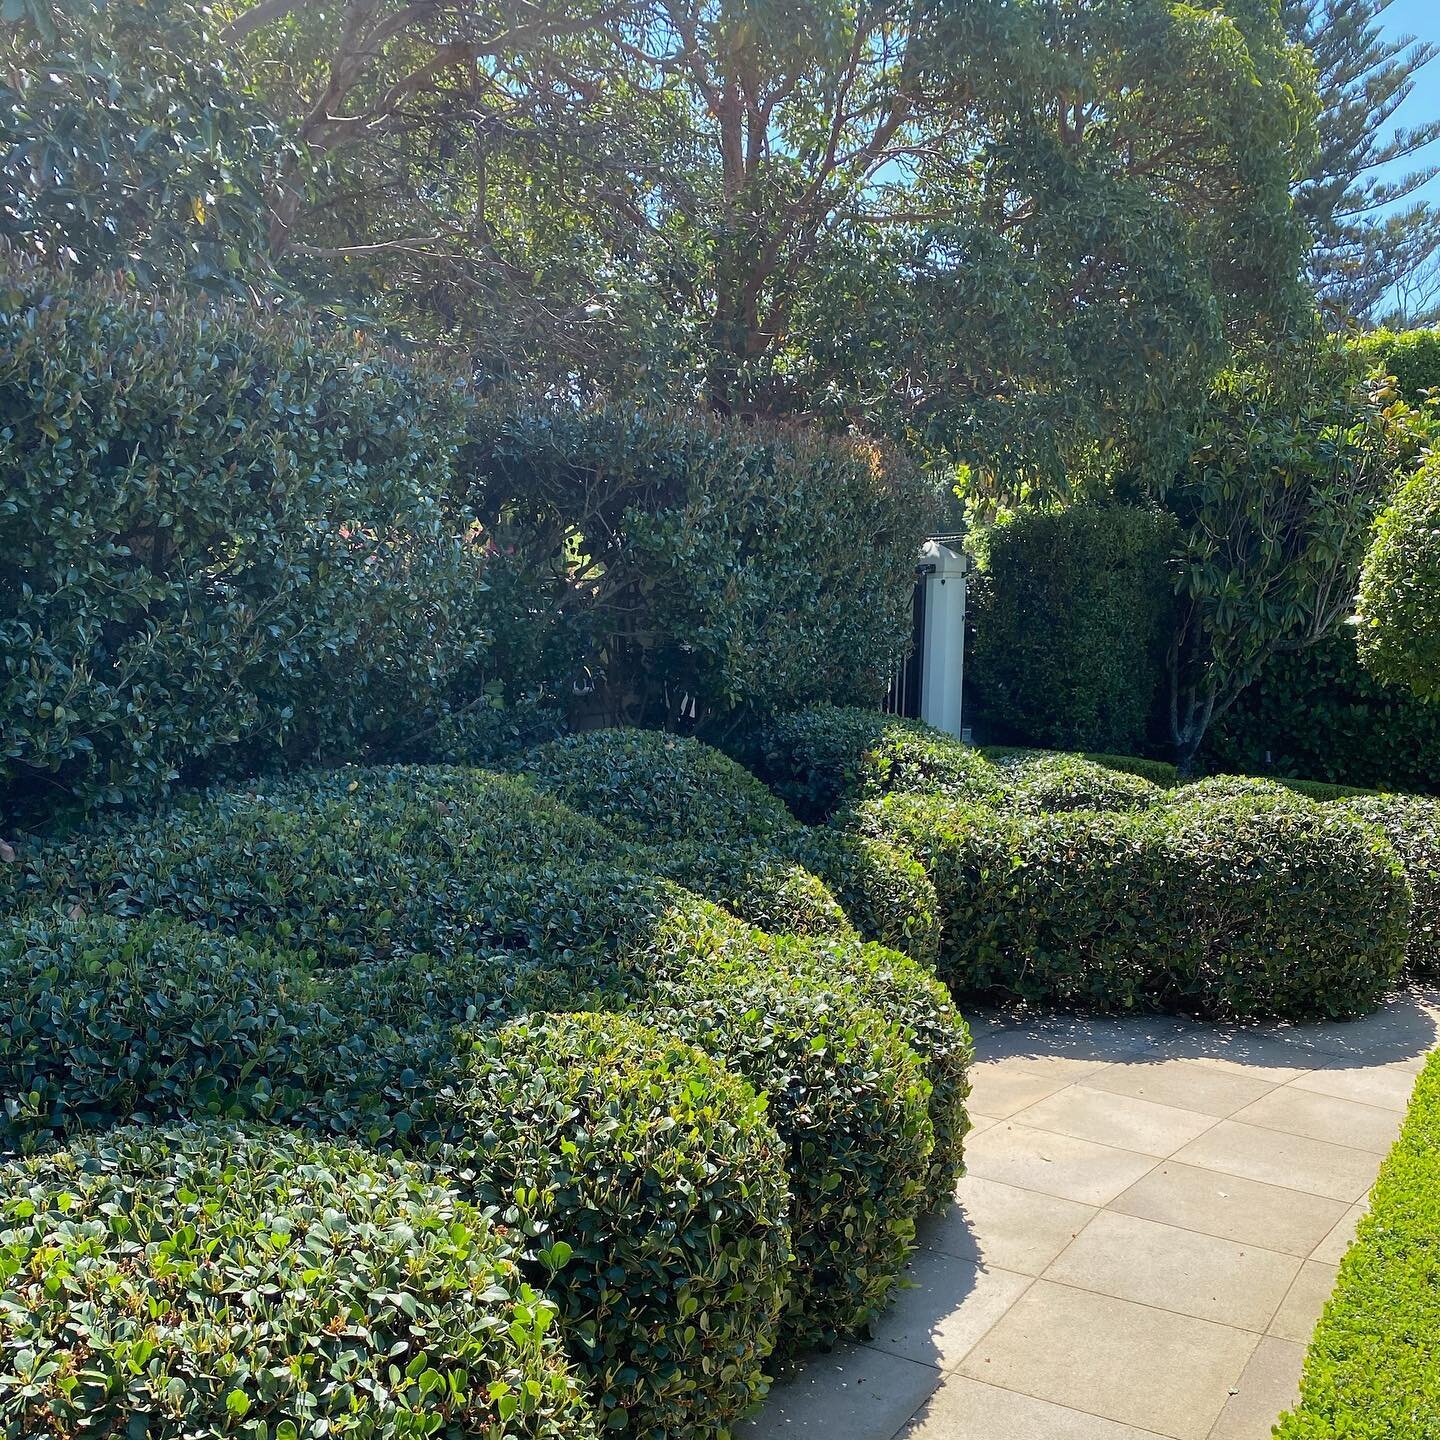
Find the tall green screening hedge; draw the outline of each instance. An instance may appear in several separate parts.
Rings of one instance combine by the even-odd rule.
[[[464,429],[461,396],[445,379],[302,322],[80,283],[7,259],[0,264],[0,805],[36,814],[69,800],[85,805],[155,797],[179,775],[240,752],[250,761],[353,753],[440,704],[484,654],[482,554],[447,524],[435,484],[452,470]]]
[[[1419,1077],[1401,1134],[1381,1169],[1355,1240],[1342,1262],[1334,1292],[1320,1320],[1305,1359],[1298,1406],[1279,1420],[1274,1433],[1281,1440],[1433,1440],[1440,1435],[1440,1056],[1433,1056]]]
[[[1126,753],[1144,748],[1161,675],[1174,599],[1165,568],[1175,542],[1174,522],[1157,511],[1131,506],[1081,504],[1061,510],[1026,513],[975,537],[980,574],[975,588],[975,635],[967,661],[975,702],[987,721],[1023,743],[1045,747]]]

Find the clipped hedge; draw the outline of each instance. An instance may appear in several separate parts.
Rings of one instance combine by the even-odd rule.
[[[0,1379],[0,1423],[8,1434],[278,1435],[313,1440],[328,1433],[401,1440],[421,1434],[578,1440],[600,1433],[593,1412],[559,1345],[554,1307],[526,1283],[519,1251],[452,1188],[401,1162],[276,1131],[180,1126],[161,1129],[124,1129],[0,1170],[0,1265],[7,1299],[0,1327],[9,1360]]]
[[[1083,812],[1034,816],[1011,815],[932,797],[893,795],[868,803],[859,819],[867,830],[913,849],[935,881],[945,919],[941,972],[957,991],[1003,991],[1031,1001],[1118,1010],[1178,1008],[1216,1016],[1310,1018],[1351,1016],[1374,1007],[1400,974],[1410,909],[1410,888],[1394,850],[1375,830],[1292,796],[1280,805],[1269,799],[1217,799],[1130,814]]]
[[[1403,863],[1412,893],[1412,905],[1406,952],[1406,967],[1411,974],[1424,979],[1440,979],[1440,802],[1428,798],[1405,796],[1375,796],[1341,799],[1333,807],[1383,831]]]
[[[572,1351],[590,1379],[602,1426],[657,1440],[669,1435],[717,1436],[765,1390],[764,1364],[776,1338],[790,1255],[785,1158],[761,1096],[696,1049],[621,1016],[560,1015],[516,1021],[481,1039],[461,1058],[455,1080],[435,1097],[435,1130],[461,1175],[473,1174],[477,1194],[499,1206],[502,1223],[517,1233],[546,1273]]]
[[[776,718],[762,730],[756,745],[755,765],[759,774],[796,815],[811,823],[824,820],[875,795],[896,791],[940,792],[957,799],[984,800],[997,795],[1000,786],[992,766],[976,750],[923,723],[854,707],[818,706]]]
[[[1144,777],[1112,769],[1079,756],[1059,754],[1017,755],[997,763],[1002,791],[996,803],[1004,808],[1022,813],[1039,814],[1077,810],[1126,811],[1146,809],[1162,802],[1166,792]]]
[[[1400,1137],[1382,1167],[1355,1240],[1341,1264],[1335,1290],[1322,1315],[1306,1356],[1297,1409],[1281,1417],[1274,1431],[1279,1440],[1433,1440],[1440,1432],[1440,1184],[1440,1056],[1432,1056],[1419,1078]]]
[[[1306,809],[1313,803],[1304,793],[1283,781],[1257,776],[1227,775],[1212,775],[1177,787],[1168,798],[1175,804],[1195,804],[1226,803],[1238,800],[1273,805],[1286,805]]]

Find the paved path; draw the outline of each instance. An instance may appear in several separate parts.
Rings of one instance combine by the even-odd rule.
[[[927,1224],[905,1289],[869,1341],[818,1357],[776,1388],[762,1413],[743,1431],[746,1440],[1265,1440],[1278,1413],[1293,1402],[1304,1349],[1427,1051],[1440,1042],[1440,991],[1415,991],[1361,1022],[1300,1027],[1221,1028],[1159,1018],[1127,1020],[1042,1019],[1022,1024],[984,1013],[974,1023],[978,1055],[967,1174],[952,1211]]]

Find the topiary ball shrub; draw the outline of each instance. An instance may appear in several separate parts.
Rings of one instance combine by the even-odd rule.
[[[454,1082],[437,1093],[431,1126],[441,1154],[528,1246],[533,1271],[544,1274],[572,1353],[588,1377],[603,1426],[655,1440],[674,1435],[718,1438],[765,1390],[764,1363],[774,1344],[787,1288],[790,1239],[784,1149],[768,1119],[765,1099],[695,1048],[621,1016],[555,1015],[517,1021],[479,1039],[458,1060]]]
[[[530,783],[626,839],[644,845],[771,840],[786,836],[795,827],[791,816],[758,779],[725,754],[697,740],[652,730],[617,728],[575,734],[529,751],[516,763]]]
[[[1277,780],[1254,776],[1214,775],[1176,787],[1167,798],[1169,802],[1178,805],[1191,805],[1199,803],[1227,803],[1238,800],[1307,808],[1312,804],[1308,798],[1288,785]]]
[[[757,745],[756,764],[761,777],[798,817],[812,824],[827,820],[843,809],[883,792],[912,790],[943,793],[953,798],[981,800],[994,796],[1000,788],[992,766],[976,750],[923,723],[858,708],[818,706],[778,717],[763,730]]]
[[[477,1209],[414,1167],[351,1147],[324,1146],[283,1130],[185,1126],[118,1130],[0,1170],[0,1259],[5,1291],[0,1334],[8,1359],[0,1378],[0,1426],[13,1435],[286,1436],[362,1435],[389,1440],[432,1434],[578,1440],[598,1434],[590,1405],[559,1344],[554,1307],[526,1283],[516,1251]]]
[[[1405,956],[1408,973],[1423,979],[1440,979],[1440,802],[1422,796],[1374,796],[1340,800],[1333,808],[1381,830],[1399,855],[1411,888],[1412,904]]]
[[[1080,810],[1103,811],[1132,811],[1150,808],[1162,801],[1166,792],[1146,778],[1114,770],[1078,756],[1061,754],[1033,754],[1002,761],[997,765],[1003,794],[996,803],[1016,812],[1036,814]]]
[[[805,864],[826,882],[861,937],[899,951],[932,966],[939,954],[940,924],[938,901],[933,884],[915,858],[883,841],[826,826],[802,829],[794,842],[798,854]],[[761,926],[776,933],[795,927]]]
[[[211,929],[314,952],[323,963],[341,964],[413,953],[450,953],[494,943],[516,908],[508,902],[508,876],[624,854],[622,843],[599,826],[512,777],[447,767],[383,767],[317,772],[286,782],[204,794],[191,805],[125,824],[109,823],[70,842],[23,851],[15,865],[0,867],[14,908],[52,902],[123,916],[171,915]]]
[[[1410,900],[1398,857],[1376,832],[1302,801],[1221,800],[1129,814],[1082,812],[1023,817],[919,796],[893,795],[868,804],[858,818],[867,829],[910,847],[930,870],[945,917],[940,973],[957,992],[998,991],[1030,1001],[1110,1010],[1177,1009],[1230,1017],[1337,1018],[1362,1013],[1383,998],[1399,974]]]

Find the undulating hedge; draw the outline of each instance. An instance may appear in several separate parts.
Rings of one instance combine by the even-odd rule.
[[[1290,805],[1305,809],[1313,803],[1309,797],[1282,781],[1259,776],[1233,775],[1212,775],[1180,786],[1171,792],[1171,801],[1180,804],[1208,804],[1244,800],[1273,805]]]
[[[1332,807],[1383,831],[1402,861],[1412,891],[1412,905],[1406,952],[1406,967],[1412,975],[1429,980],[1440,979],[1440,802],[1426,797],[1400,796],[1342,798]]]
[[[1060,510],[1027,513],[977,534],[972,542],[980,569],[974,587],[974,638],[967,655],[967,678],[984,721],[1024,744],[1075,750],[1128,751],[1143,747],[1156,697],[1174,601],[1166,567],[1176,540],[1173,520],[1159,511],[1123,505],[1078,504]]]
[[[1274,1431],[1279,1440],[1433,1440],[1440,1432],[1440,1056],[1433,1056],[1419,1077],[1401,1135],[1381,1169],[1355,1241],[1342,1262],[1334,1293],[1326,1306],[1306,1354],[1297,1409],[1281,1417]]]
[[[1167,793],[1145,777],[1116,770],[1076,755],[1038,753],[1013,755],[997,762],[1002,793],[995,803],[1005,809],[1034,814],[1077,810],[1124,811],[1145,809],[1161,803]]]
[[[780,716],[762,729],[753,748],[755,769],[777,795],[804,821],[820,822],[871,797],[893,791],[939,792],[964,801],[992,799],[1001,788],[993,767],[978,751],[923,723],[860,708],[822,705]]]
[[[561,1015],[516,1021],[476,1041],[460,1059],[455,1076],[435,1097],[434,1126],[448,1160],[524,1242],[546,1272],[572,1352],[588,1373],[603,1427],[657,1440],[671,1434],[719,1435],[764,1392],[764,1365],[775,1341],[791,1259],[784,1149],[767,1118],[765,1098],[699,1050],[618,1015]]]
[[[536,748],[514,761],[526,780],[650,852],[647,863],[658,872],[715,900],[760,928],[807,934],[846,933],[852,923],[865,937],[932,959],[939,939],[933,888],[913,860],[878,842],[802,826],[756,777],[722,752],[692,738],[630,728],[594,730]]]
[[[313,1141],[280,1129],[176,1126],[116,1130],[39,1158],[0,1167],[0,1263],[6,1299],[0,1325],[8,1360],[0,1376],[0,1426],[13,1435],[283,1436],[364,1435],[379,1440],[450,1434],[561,1440],[598,1436],[601,1427],[561,1346],[554,1306],[527,1282],[522,1249],[452,1187],[396,1159]]]
[[[1381,1000],[1400,975],[1411,903],[1409,885],[1395,851],[1375,829],[1299,799],[1221,799],[1129,813],[1078,812],[1026,817],[919,795],[893,794],[867,804],[859,819],[868,831],[910,848],[930,870],[944,913],[941,972],[958,991],[1002,991],[1029,1000],[1117,1010],[1176,1008],[1217,1016],[1340,1017],[1363,1013]]]

